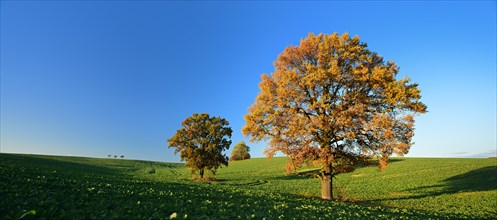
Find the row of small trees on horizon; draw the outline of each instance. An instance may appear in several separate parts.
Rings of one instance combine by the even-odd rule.
[[[109,159],[110,158],[112,157],[117,158],[118,156],[117,155],[113,155],[109,154],[107,155]],[[125,157],[124,155],[120,155],[119,157],[122,159],[126,158]]]

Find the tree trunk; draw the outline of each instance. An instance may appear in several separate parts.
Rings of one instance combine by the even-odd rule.
[[[321,178],[322,184],[322,199],[329,200],[333,200],[332,181],[331,165],[326,165],[324,168],[324,172]]]
[[[204,169],[200,169],[200,175],[201,179],[203,179],[204,173]]]

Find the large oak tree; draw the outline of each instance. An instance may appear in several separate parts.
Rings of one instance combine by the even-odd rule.
[[[300,45],[286,47],[274,63],[275,69],[270,75],[261,74],[262,80],[259,85],[260,91],[245,117],[246,123],[242,130],[244,134],[251,137],[251,141],[267,140],[270,146],[264,151],[270,158],[279,150],[290,157],[288,168],[298,166],[307,161],[313,161],[321,164],[322,198],[333,200],[332,187],[332,179],[344,165],[355,165],[373,158],[378,158],[380,168],[385,168],[392,153],[401,156],[407,153],[412,145],[411,140],[414,134],[414,116],[426,112],[426,106],[420,102],[421,95],[417,83],[411,83],[409,78],[396,79],[399,69],[393,61],[385,62],[381,56],[369,50],[366,43],[361,42],[358,36],[351,37],[346,33],[339,35],[335,33],[330,35],[318,35],[310,34],[300,41]]]
[[[169,144],[169,148],[176,148],[174,152],[180,152],[181,161],[185,160],[187,166],[189,166],[192,174],[199,170],[201,180],[203,178],[205,170],[209,170],[213,173],[222,165],[228,166],[228,162],[229,158],[223,153],[224,150],[228,150],[231,144],[231,139],[232,131],[227,120],[220,117],[210,117],[207,113],[197,114],[196,113],[182,121],[182,128],[176,131],[175,135],[167,140]]]

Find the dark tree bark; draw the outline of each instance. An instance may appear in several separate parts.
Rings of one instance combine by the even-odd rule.
[[[200,169],[200,175],[201,179],[203,179],[204,173],[204,169]]]

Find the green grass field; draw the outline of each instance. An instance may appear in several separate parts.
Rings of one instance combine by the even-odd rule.
[[[258,159],[230,162],[229,167],[220,169],[214,182],[192,182],[188,169],[184,164],[129,160],[4,154],[0,154],[0,219],[81,219],[136,218],[167,219],[171,218],[184,219],[380,219],[497,219],[497,159],[453,159],[393,158],[387,170],[381,172],[375,167],[363,167],[349,173],[339,174],[335,182],[335,193],[348,202],[327,202],[319,199],[320,189],[319,179],[292,174],[285,175],[286,158]],[[302,173],[310,169],[303,167]]]

